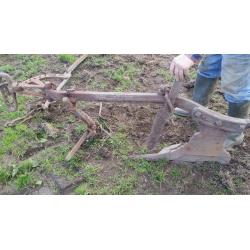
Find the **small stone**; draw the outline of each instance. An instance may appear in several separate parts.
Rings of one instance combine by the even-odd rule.
[[[43,187],[39,189],[37,194],[42,195],[51,195],[56,194],[52,191],[54,190],[52,190],[48,187]]]

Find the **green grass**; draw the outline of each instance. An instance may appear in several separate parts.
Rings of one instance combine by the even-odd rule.
[[[97,90],[95,89],[104,90],[108,87],[108,83],[104,82],[100,82],[92,81],[88,83],[88,87],[92,90]]]
[[[179,182],[182,178],[182,173],[179,167],[173,167],[170,172],[170,176],[173,181],[175,182]]]
[[[156,73],[162,76],[165,80],[169,82],[173,82],[174,80],[174,76],[168,71],[170,70],[160,68],[158,69],[157,69]]]
[[[122,176],[119,175],[114,177],[113,180],[109,183],[102,184],[100,178],[101,178],[98,174],[98,173],[93,174],[95,175],[92,174],[90,178],[88,173],[87,175],[86,182],[77,187],[74,191],[75,194],[80,195],[95,195],[106,194],[119,195],[123,195],[134,194],[135,188],[138,183],[137,176],[134,175]]]
[[[74,191],[75,194],[81,195],[85,195],[98,193],[98,176],[99,168],[100,167],[87,164],[84,164],[83,168],[82,166],[84,176],[85,178],[85,183],[84,183],[77,187]]]
[[[14,72],[15,70],[15,69],[12,65],[8,64],[0,66],[0,72],[4,72],[10,74]]]
[[[165,169],[167,162],[168,161],[163,160],[155,162],[150,162],[143,159],[134,160],[130,159],[126,159],[124,162],[124,166],[131,168],[139,175],[143,174],[148,176],[153,182],[153,183],[160,184],[164,182],[166,178],[166,174]]]
[[[12,75],[15,79],[22,81],[39,74],[46,62],[46,60],[40,55],[25,55],[19,54],[17,55],[16,56],[16,62],[18,62],[15,66],[8,64],[0,66],[0,71],[2,71]]]
[[[61,54],[58,56],[60,61],[64,63],[70,63],[70,64],[75,62],[76,60],[76,56],[71,54]]]
[[[110,146],[112,150],[114,155],[121,158],[127,157],[133,150],[133,146],[130,142],[127,137],[127,134],[121,131],[119,131],[112,136],[112,137],[107,140],[107,145],[109,145]]]
[[[175,78],[174,77],[170,72],[168,69],[159,68],[156,72],[157,74],[162,76],[167,82],[173,82]],[[188,72],[187,78],[189,79],[187,80],[195,80],[197,73],[197,69],[195,68],[191,68]]]
[[[121,66],[119,68],[112,70],[107,71],[108,76],[112,79],[117,82],[117,86],[115,89],[115,91],[124,91],[129,90],[134,84],[135,86],[134,78],[140,73],[140,69],[138,68],[133,64],[129,64]]]
[[[46,173],[53,173],[59,176],[65,177],[66,178],[70,180],[72,180],[79,175],[79,174],[78,170],[82,168],[84,165],[81,154],[80,155],[81,150],[79,150],[77,154],[69,161],[65,161],[65,158],[72,146],[70,145],[60,145],[60,146],[48,148],[42,151],[41,153],[37,155],[35,160],[40,167],[40,169]]]
[[[5,128],[1,137],[0,138],[1,139],[0,144],[0,158],[5,156],[3,155],[7,154],[11,154],[18,158],[22,157],[25,153],[27,150],[36,139],[36,135],[34,131],[27,126],[23,124],[20,125],[18,125],[15,127]]]
[[[16,187],[19,191],[24,189],[25,188],[32,186],[36,183],[35,182],[31,174],[22,174],[18,176],[14,182],[16,186]]]
[[[12,120],[24,115],[26,113],[27,101],[31,99],[30,97],[20,96],[17,97],[18,105],[18,110],[14,112],[9,112],[7,107],[3,101],[1,94],[0,96],[0,121],[7,121]]]
[[[16,75],[17,79],[22,81],[35,76],[41,71],[43,65],[45,65],[46,61],[39,55],[17,55],[17,59],[19,60],[20,64],[19,68],[16,71]]]
[[[192,67],[189,71],[188,76],[189,80],[195,80],[197,75],[197,69],[193,68]]]
[[[82,135],[84,131],[85,132],[87,128],[87,125],[84,123],[80,123],[75,127],[75,131],[77,135]]]
[[[11,178],[11,170],[9,168],[5,167],[0,167],[0,183],[5,184],[9,183],[8,182]]]
[[[234,178],[233,177],[233,181],[236,187],[238,188],[242,187],[243,183],[244,185],[245,179],[243,177],[239,176],[238,176]]]
[[[88,64],[92,66],[103,66],[101,65],[105,66],[107,63],[107,59],[105,55],[94,55],[92,56],[91,56],[89,61]]]
[[[138,183],[137,177],[135,175],[132,175],[128,176],[117,176],[117,179],[115,184],[112,188],[111,190],[111,194],[116,195],[126,195],[133,194],[135,188]]]
[[[26,188],[33,187],[37,186],[42,184],[42,180],[36,177],[33,170],[37,167],[36,163],[31,160],[32,159],[28,159],[23,161],[18,164],[14,164],[10,166],[4,167],[0,167],[0,182],[3,184],[13,183],[16,187],[18,191],[20,191]]]
[[[104,66],[108,63],[107,59],[107,55],[93,55],[89,56],[85,63],[85,65],[92,66],[90,67]]]

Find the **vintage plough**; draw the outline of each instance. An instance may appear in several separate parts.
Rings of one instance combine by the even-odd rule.
[[[160,107],[152,126],[151,132],[147,141],[147,146],[149,150],[153,150],[157,144],[167,121],[171,119],[175,106],[184,109],[190,112],[193,120],[197,122],[199,130],[193,135],[189,141],[183,144],[177,144],[165,148],[158,153],[130,156],[133,158],[141,158],[152,161],[162,159],[193,162],[214,161],[222,163],[229,163],[231,156],[224,146],[225,138],[228,133],[240,133],[249,128],[250,128],[250,119],[240,119],[226,116],[214,111],[208,109],[190,100],[180,96],[182,86],[182,82],[174,82],[172,89],[163,88],[157,93],[142,93],[106,92],[84,91],[72,89],[61,90],[70,77],[72,72],[87,56],[82,56],[63,74],[48,74],[35,77],[22,82],[14,82],[8,74],[0,73],[0,80],[2,77],[2,83],[0,83],[0,89],[2,93],[3,99],[10,111],[15,111],[18,107],[16,96],[18,94],[24,95],[39,96],[44,100],[41,109],[47,109],[49,105],[60,100],[68,104],[69,111],[74,114],[87,124],[88,128],[73,148],[67,155],[66,160],[71,159],[85,140],[96,135],[97,124],[90,116],[83,111],[77,108],[77,103],[82,101],[93,102],[109,102],[139,104],[158,104]],[[61,79],[61,83],[57,85],[52,82],[56,79]]]

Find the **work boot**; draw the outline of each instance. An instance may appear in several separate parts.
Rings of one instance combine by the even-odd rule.
[[[196,82],[194,88],[193,93],[192,100],[204,106],[206,106],[208,103],[212,95],[218,79],[216,78],[207,78],[197,74]],[[175,114],[181,116],[190,116],[190,114],[189,112],[179,108],[175,108]]]
[[[229,103],[228,110],[228,115],[232,117],[240,118],[245,119],[249,117],[250,109],[250,101],[243,101],[245,102],[237,103]],[[224,144],[225,148],[230,149],[234,146],[242,143],[244,139],[244,134],[242,133],[237,133],[233,132],[235,133],[228,133]]]

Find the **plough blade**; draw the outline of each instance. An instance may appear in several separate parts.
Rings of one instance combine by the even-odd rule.
[[[134,156],[133,158],[139,158],[151,161],[156,161],[162,159],[178,161],[195,162],[214,161],[219,162],[225,164],[229,163],[231,158],[229,153],[225,150],[224,146],[225,136],[227,132],[220,130],[216,130],[212,128],[201,126],[200,131],[195,133],[191,138],[189,142],[184,144],[178,144],[172,145],[163,149],[158,153]]]

